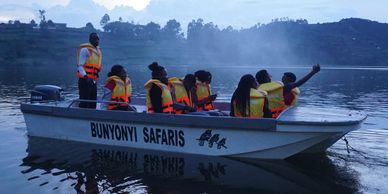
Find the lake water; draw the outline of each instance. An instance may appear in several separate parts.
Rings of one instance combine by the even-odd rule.
[[[280,161],[256,160],[241,160],[219,157],[207,157],[113,147],[27,137],[24,120],[19,108],[22,98],[29,97],[29,91],[37,84],[53,84],[63,87],[67,99],[78,97],[77,81],[73,65],[66,67],[19,67],[1,66],[0,71],[0,193],[82,193],[83,191],[107,193],[284,193],[388,193],[388,68],[355,68],[323,67],[321,71],[301,88],[300,106],[336,108],[358,110],[364,111],[368,116],[361,129],[345,135],[350,144],[349,153],[344,141],[340,140],[323,154],[315,155],[303,155]],[[246,66],[224,67],[220,65],[185,66],[177,65],[167,65],[169,76],[181,76],[199,69],[206,69],[213,73],[213,91],[219,94],[219,100],[228,101],[242,75],[248,73],[255,74],[260,68],[267,68],[274,79],[280,79],[284,71],[294,71],[299,78],[310,71],[310,67],[282,67],[272,68],[256,66]],[[145,97],[143,86],[150,76],[150,72],[145,65],[125,65],[134,84],[134,96]],[[102,74],[104,78],[110,67],[105,67]],[[102,87],[103,79],[99,81]]]

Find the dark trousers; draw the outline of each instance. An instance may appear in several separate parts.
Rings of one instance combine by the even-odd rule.
[[[79,96],[80,100],[92,100],[96,101],[97,97],[97,84],[91,81],[89,83],[87,79],[82,78],[79,78],[78,83],[79,92]],[[84,108],[88,108],[95,109],[96,107],[96,102],[84,102],[80,101],[79,106],[79,107]]]

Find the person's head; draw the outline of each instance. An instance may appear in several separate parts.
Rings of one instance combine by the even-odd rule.
[[[209,72],[207,72],[207,78],[208,76],[207,83],[210,84],[212,80],[212,74]]]
[[[292,83],[296,81],[296,77],[294,73],[290,72],[285,72],[282,78],[282,82],[285,84],[288,83]]]
[[[127,77],[127,73],[126,69],[122,66],[118,64],[113,66],[112,66],[111,70],[108,74],[108,77],[114,76],[118,76],[119,77],[123,80],[125,80]]]
[[[186,90],[191,90],[194,86],[195,88],[196,80],[196,79],[194,75],[192,74],[188,74],[184,77],[183,82],[183,84]]]
[[[259,84],[263,84],[266,83],[271,82],[271,77],[266,70],[261,70],[257,72],[256,75],[256,79]]]
[[[247,75],[242,76],[239,82],[238,87],[239,88],[241,88],[245,90],[249,90],[249,92],[251,88],[257,88],[257,83],[254,77],[250,74],[245,74]]]
[[[92,32],[94,33],[90,33],[89,38],[89,40],[90,44],[91,44],[96,47],[99,45],[99,38],[97,34],[98,33]]]
[[[200,71],[196,71],[194,74],[197,79],[202,82],[205,82],[209,84],[211,83],[212,76],[211,73],[204,70],[198,70]]]
[[[164,67],[159,65],[157,62],[153,62],[153,63],[148,66],[148,67],[152,72],[152,79],[157,79],[162,82],[166,84],[168,83],[167,74],[167,72]]]
[[[257,83],[254,77],[250,74],[245,74],[247,75],[242,76],[240,80],[237,88],[234,93],[232,97],[232,100],[236,102],[237,109],[241,110],[241,114],[242,113],[244,117],[246,113],[246,108],[249,107],[250,103],[250,94],[251,88],[257,88]],[[233,101],[232,104],[230,105],[233,105]]]

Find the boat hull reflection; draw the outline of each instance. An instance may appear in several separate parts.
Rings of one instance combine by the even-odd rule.
[[[28,167],[21,172],[27,175],[38,174],[31,172],[44,171],[34,179],[44,178],[54,182],[59,179],[53,177],[61,177],[60,181],[69,183],[61,185],[78,191],[99,192],[130,192],[151,193],[178,192],[190,193],[207,192],[224,190],[230,192],[237,191],[263,191],[281,193],[307,193],[319,191],[332,192],[330,188],[315,181],[299,171],[291,164],[285,161],[257,160],[244,161],[220,157],[214,157],[163,152],[76,142],[33,137],[29,137],[27,150],[28,154],[23,160],[22,166]],[[56,184],[45,183],[42,187]],[[55,186],[56,190],[62,186]]]

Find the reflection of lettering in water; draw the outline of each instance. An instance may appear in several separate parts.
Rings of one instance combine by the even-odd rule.
[[[146,154],[143,157],[143,161],[139,161],[143,163],[143,170],[145,174],[148,174],[164,176],[184,176],[184,171],[185,163],[184,158],[178,157],[171,157],[158,155]],[[125,167],[133,170],[138,171],[138,153],[134,152],[117,151],[113,150],[98,149],[96,150],[92,150],[93,157],[98,160],[93,161],[97,162],[106,166],[114,165],[118,162],[129,166]]]
[[[226,165],[222,165],[219,163],[218,162],[215,166],[213,163],[208,163],[207,165],[203,163],[199,163],[198,169],[202,175],[205,179],[207,181],[209,181],[213,179],[214,178],[220,178],[220,175],[226,175],[226,173],[225,169]]]
[[[118,162],[123,163],[130,166],[131,168],[136,169],[137,169],[137,158],[138,156],[136,152],[131,152],[119,151],[103,149],[99,149],[97,150],[92,150],[92,153],[96,155],[99,162]]]
[[[226,142],[226,138],[222,138],[220,141],[220,134],[216,134],[212,135],[212,130],[207,130],[203,133],[202,133],[199,139],[195,139],[199,141],[199,146],[204,146],[205,141],[208,141],[208,145],[211,149],[215,143],[216,145],[217,143],[217,149],[221,149],[222,147],[226,149],[227,147],[225,146]]]
[[[144,155],[144,161],[143,165],[144,171],[147,174],[157,175],[164,176],[183,176],[184,174],[184,169],[185,163],[184,158],[176,157],[168,157],[156,155]]]

